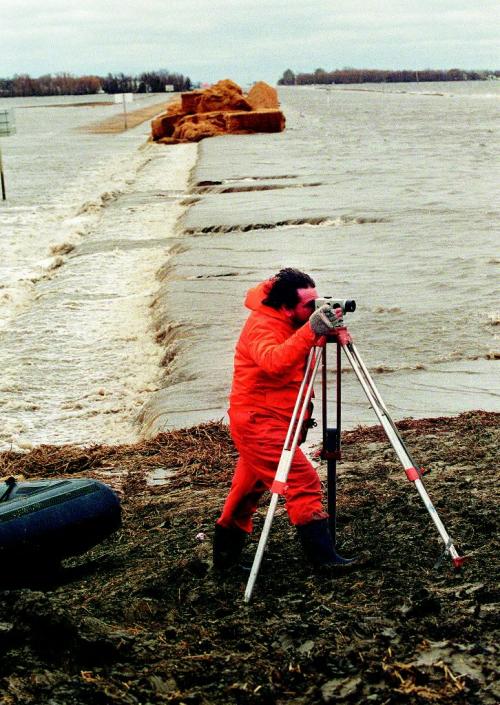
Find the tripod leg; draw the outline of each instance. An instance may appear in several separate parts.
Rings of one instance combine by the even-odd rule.
[[[267,512],[265,521],[249,576],[244,595],[244,602],[248,603],[250,601],[258,574],[268,539],[272,523],[277,506],[279,495],[273,492],[270,504]]]
[[[452,562],[457,569],[462,565],[464,558],[460,557],[435,508],[421,480],[421,475],[409,453],[392,419],[389,414],[369,373],[362,361],[353,343],[347,341],[342,347],[371,405],[381,424],[403,467],[409,480],[413,482],[445,545],[445,550],[449,552]]]
[[[288,448],[297,419],[297,416],[302,409],[303,405],[302,399],[306,385],[312,384],[314,381],[315,372],[313,375],[312,380],[309,379],[311,371],[311,367],[315,358],[315,353],[316,349],[311,349],[308,358],[303,378],[301,383],[288,429],[287,435],[284,444],[284,448]]]
[[[272,496],[259,542],[244,595],[244,600],[247,604],[251,598],[262,560],[276,509],[279,496],[283,491],[298,443],[302,424],[312,394],[314,382],[322,357],[322,347],[316,347],[310,351],[305,374],[296,401],[294,410],[274,480],[271,488]]]

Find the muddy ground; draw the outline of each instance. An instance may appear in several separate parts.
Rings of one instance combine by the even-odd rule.
[[[0,704],[47,705],[182,703],[294,704],[337,703],[463,703],[491,705],[500,701],[494,665],[498,636],[495,521],[500,414],[470,412],[456,418],[401,422],[400,429],[417,460],[433,471],[424,482],[455,543],[470,559],[457,574],[446,557],[441,561],[442,543],[413,485],[407,481],[392,450],[377,427],[345,433],[339,476],[339,548],[346,555],[368,548],[372,558],[364,568],[340,578],[316,574],[306,565],[283,508],[279,509],[253,600],[248,607],[241,602],[248,574],[241,567],[222,574],[214,571],[210,562],[212,529],[230,480],[234,451],[225,426],[210,424],[168,434],[137,445],[87,448],[42,446],[26,454],[0,453],[0,474],[29,477],[92,476],[105,480],[121,493],[124,528],[88,554],[66,561],[61,572],[27,584],[4,583],[0,596]],[[177,471],[167,484],[151,486],[146,479],[166,468]],[[244,554],[250,564],[258,531]]]

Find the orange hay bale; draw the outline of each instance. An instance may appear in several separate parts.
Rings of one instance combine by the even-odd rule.
[[[263,82],[256,83],[247,96],[244,96],[241,88],[231,80],[225,79],[202,91],[200,90],[182,94],[181,101],[177,101],[169,106],[166,112],[156,118],[152,123],[152,140],[168,144],[183,142],[198,141],[204,138],[228,133],[279,132],[285,128],[285,117],[279,109],[278,97],[275,89]]]
[[[253,110],[271,109],[276,110],[279,108],[279,102],[276,89],[268,85],[267,83],[261,81],[254,84],[248,93],[247,100]]]
[[[278,110],[257,110],[249,112],[239,112],[226,115],[227,132],[232,133],[236,133],[241,131],[248,132],[279,132],[283,130],[285,126],[285,118],[282,112]]]

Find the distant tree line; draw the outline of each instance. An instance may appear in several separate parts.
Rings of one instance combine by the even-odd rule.
[[[288,68],[278,82],[279,85],[343,84],[364,83],[376,83],[454,81],[469,80],[485,80],[492,77],[500,78],[500,71],[467,71],[456,68],[445,70],[426,69],[422,70],[396,70],[360,69],[347,67],[330,71],[319,68],[312,73],[295,73]]]
[[[100,79],[102,89],[107,93],[137,92],[137,93],[160,92],[164,92],[167,85],[172,85],[175,91],[186,91],[192,89],[192,83],[190,78],[178,73],[171,73],[166,70],[160,70],[152,72],[144,72],[137,76],[127,76],[122,73],[118,74],[109,74],[104,78]]]
[[[66,95],[88,95],[104,92],[109,94],[128,92],[138,93],[165,92],[165,85],[172,85],[175,91],[185,91],[193,88],[190,78],[178,73],[172,73],[166,70],[143,72],[135,77],[121,73],[115,74],[108,73],[105,77],[91,75],[87,76],[74,76],[68,73],[46,74],[35,79],[27,74],[17,74],[10,78],[0,78],[0,96],[5,97]]]

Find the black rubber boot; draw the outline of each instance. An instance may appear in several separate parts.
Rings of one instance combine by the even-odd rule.
[[[297,526],[296,527],[304,552],[307,558],[315,567],[322,568],[333,568],[340,569],[339,572],[344,568],[356,565],[358,563],[357,559],[346,559],[338,555],[334,547],[328,524],[328,519],[324,519],[314,520],[306,524]]]
[[[238,564],[243,549],[247,534],[243,531],[237,528],[226,528],[217,523],[215,527],[213,543],[213,564],[215,569],[226,569],[234,566]]]

